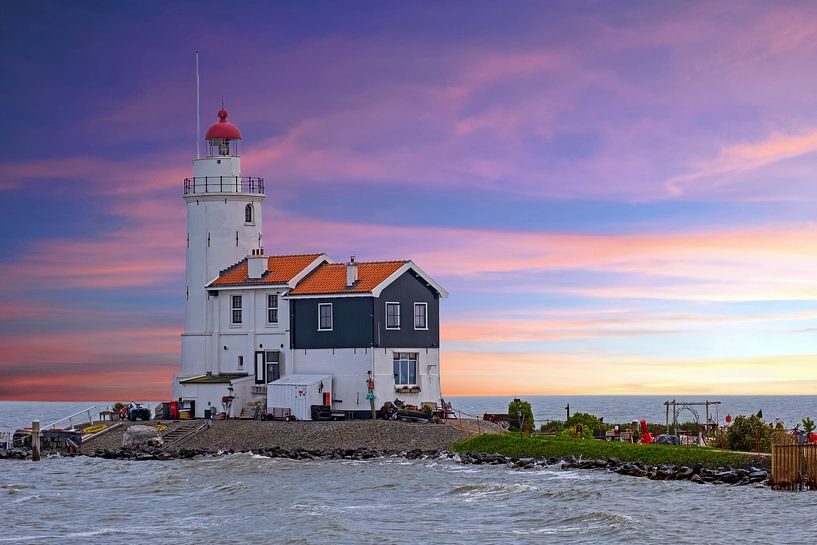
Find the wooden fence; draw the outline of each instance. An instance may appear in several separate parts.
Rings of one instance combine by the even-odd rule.
[[[802,445],[796,444],[772,445],[772,469],[771,484],[773,489],[780,490],[802,490],[806,489],[817,490],[817,444]]]

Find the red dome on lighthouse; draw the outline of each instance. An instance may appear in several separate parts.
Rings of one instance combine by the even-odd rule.
[[[228,121],[227,122],[228,112],[222,107],[218,113],[219,121],[208,128],[205,135],[205,139],[209,140],[214,139],[241,139],[241,134],[239,128],[234,124]]]

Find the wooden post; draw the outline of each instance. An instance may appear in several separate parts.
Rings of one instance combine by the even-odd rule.
[[[32,434],[31,438],[32,452],[32,461],[40,461],[40,421],[36,418],[32,423]]]
[[[371,413],[372,420],[376,420],[376,416],[375,401],[373,395],[370,399],[370,403]]]

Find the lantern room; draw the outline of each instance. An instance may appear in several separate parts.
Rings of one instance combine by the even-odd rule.
[[[223,107],[218,112],[219,121],[208,128],[205,135],[208,146],[207,156],[211,157],[238,156],[238,142],[241,138],[241,134],[239,129],[234,123],[227,121],[228,113]]]

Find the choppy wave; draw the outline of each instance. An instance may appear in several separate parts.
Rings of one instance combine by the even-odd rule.
[[[539,543],[547,539],[580,543],[630,543],[643,538],[646,527],[654,535],[670,535],[676,543],[697,543],[703,534],[710,543],[732,544],[744,529],[752,527],[758,542],[795,542],[798,536],[785,534],[786,528],[801,528],[803,520],[810,520],[817,504],[810,494],[792,495],[745,487],[692,486],[630,478],[601,471],[562,470],[557,467],[521,472],[502,466],[467,466],[445,460],[409,460],[390,458],[353,463],[314,460],[305,462],[238,454],[223,457],[169,462],[136,462],[78,458],[5,464],[0,477],[5,499],[0,541],[14,543],[181,543],[241,542],[246,543],[474,543]],[[774,526],[756,525],[757,514],[774,513]]]

